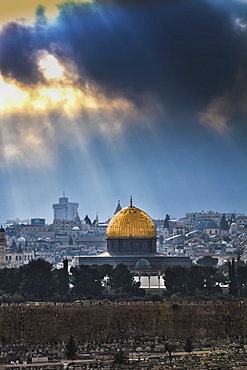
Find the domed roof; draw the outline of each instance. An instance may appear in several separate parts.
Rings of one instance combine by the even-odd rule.
[[[156,229],[154,224],[151,218],[143,211],[131,205],[131,206],[122,209],[115,215],[113,217],[109,223],[106,232],[106,237],[109,238],[156,238]]]
[[[201,222],[197,225],[196,229],[199,230],[204,231],[202,230],[209,229],[219,229],[219,227],[215,221],[211,220],[206,220]]]
[[[144,268],[151,268],[149,261],[143,258],[139,260],[138,260],[135,266],[135,268],[139,269]]]
[[[18,243],[21,243],[26,241],[24,237],[22,235],[19,239],[18,237]]]

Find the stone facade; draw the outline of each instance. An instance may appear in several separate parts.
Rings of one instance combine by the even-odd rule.
[[[156,251],[156,239],[143,239],[133,238],[119,239],[115,238],[117,239],[108,239],[107,242],[107,248],[108,252],[130,254],[138,254],[155,253]]]
[[[247,302],[193,304],[183,303],[158,303],[146,302],[126,303],[80,302],[76,304],[45,304],[31,303],[27,305],[10,305],[1,304],[0,309],[0,326],[1,336],[8,342],[19,341],[35,343],[58,341],[66,341],[72,334],[76,340],[102,340],[108,337],[118,337],[143,336],[141,335],[174,338],[191,336],[196,338],[211,337],[217,338],[244,337],[247,332]]]

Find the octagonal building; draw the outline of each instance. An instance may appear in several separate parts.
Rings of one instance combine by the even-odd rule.
[[[148,214],[142,210],[132,205],[132,198],[129,206],[117,211],[110,221],[106,230],[107,252],[101,254],[96,256],[75,256],[75,265],[79,266],[82,264],[99,264],[97,265],[110,264],[114,266],[120,263],[126,264],[130,269],[134,269],[140,265],[140,261],[145,261],[149,268],[156,269],[162,271],[168,266],[177,265],[190,266],[190,257],[166,256],[157,252],[156,247],[157,236],[155,224]]]
[[[107,245],[107,252],[115,254],[136,254],[140,255],[145,254],[151,254],[156,253],[156,241],[157,237],[156,232],[156,228],[151,218],[143,211],[138,208],[133,206],[131,201],[130,206],[122,209],[112,218],[108,225],[106,233]]]

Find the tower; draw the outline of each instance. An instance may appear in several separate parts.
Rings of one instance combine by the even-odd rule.
[[[5,231],[2,226],[0,229],[0,268],[2,268],[6,266],[6,244]]]
[[[118,200],[118,203],[116,209],[114,213],[114,215],[119,212],[122,208],[120,204],[120,200]]]
[[[57,204],[53,204],[54,216],[54,220],[69,220],[74,221],[78,211],[79,204],[75,202],[69,202],[68,197],[65,197],[65,193],[63,193],[63,197],[59,198],[59,203]]]

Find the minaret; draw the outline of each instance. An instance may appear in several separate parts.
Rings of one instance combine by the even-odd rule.
[[[75,226],[79,226],[80,227],[81,226],[81,222],[78,212],[76,212],[76,214],[74,222]]]
[[[6,244],[5,231],[3,227],[1,227],[0,230],[0,268],[4,268],[6,265]]]
[[[97,212],[96,217],[93,223],[93,224],[95,228],[96,230],[99,224],[99,219],[98,214]]]

